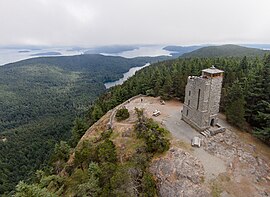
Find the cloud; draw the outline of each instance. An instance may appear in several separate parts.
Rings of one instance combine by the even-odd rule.
[[[174,0],[75,0],[0,0],[0,45],[18,45],[22,44],[39,45],[76,45],[87,46],[117,44],[177,44],[222,43],[270,43],[270,13],[268,10],[270,4],[269,0]]]

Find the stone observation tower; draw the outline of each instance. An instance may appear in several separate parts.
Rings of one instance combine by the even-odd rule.
[[[189,76],[188,79],[185,92],[185,99],[183,107],[182,115],[182,119],[189,124],[198,130],[203,131],[211,126],[215,126],[218,120],[217,115],[219,111],[219,105],[220,101],[222,84],[223,76],[223,71],[216,68],[213,66],[210,68],[202,70],[202,76],[198,77],[199,76]]]

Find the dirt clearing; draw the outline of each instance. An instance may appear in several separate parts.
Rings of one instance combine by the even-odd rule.
[[[214,183],[213,192],[219,191],[221,196],[270,196],[270,169],[269,165],[270,157],[270,148],[266,146],[246,132],[242,132],[236,129],[227,123],[222,114],[219,115],[221,119],[218,123],[227,128],[226,132],[217,135],[209,138],[205,138],[181,119],[181,115],[182,103],[176,100],[168,101],[162,106],[159,98],[147,97],[139,97],[125,104],[125,107],[131,112],[132,116],[135,116],[134,108],[143,108],[145,113],[149,117],[151,117],[170,131],[173,137],[172,144],[177,146],[189,152],[201,162],[205,171],[204,175],[206,183],[210,184]],[[200,148],[194,148],[190,146],[191,140],[194,136],[199,136],[203,138],[203,146]],[[162,113],[156,117],[152,116],[154,110],[158,110]],[[134,123],[135,118],[131,118],[129,124]],[[123,123],[113,122],[119,126]]]

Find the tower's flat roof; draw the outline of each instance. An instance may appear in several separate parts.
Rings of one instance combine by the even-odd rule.
[[[206,72],[212,74],[218,73],[222,73],[225,71],[221,70],[220,70],[216,68],[213,66],[212,67],[202,70],[202,72]]]

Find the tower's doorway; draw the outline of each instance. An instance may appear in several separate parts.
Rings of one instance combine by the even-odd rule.
[[[210,126],[214,126],[215,122],[215,120],[216,119],[212,118],[210,124]]]

